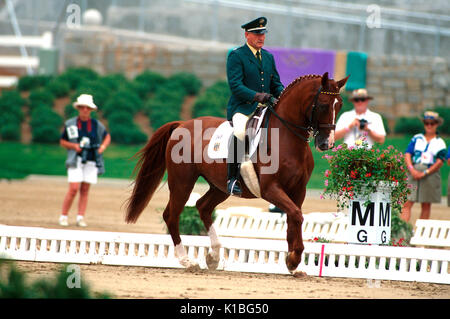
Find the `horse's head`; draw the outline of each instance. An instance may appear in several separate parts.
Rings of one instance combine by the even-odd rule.
[[[348,80],[348,76],[345,78],[336,82],[332,79],[328,79],[328,72],[323,74],[320,82],[320,86],[315,93],[311,108],[308,110],[307,115],[309,119],[309,124],[313,130],[315,147],[320,151],[324,151],[334,147],[335,139],[334,134],[337,115],[342,107],[343,102],[339,92]]]

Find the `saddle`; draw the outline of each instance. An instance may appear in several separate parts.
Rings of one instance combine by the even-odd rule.
[[[258,107],[247,122],[246,127],[246,152],[245,159],[241,164],[240,172],[241,176],[249,190],[257,197],[261,197],[258,178],[252,162],[250,159],[256,152],[260,145],[263,128],[263,124],[267,108],[265,107]],[[229,149],[228,150],[230,138],[232,137],[233,131],[232,123],[229,121],[224,121],[214,132],[208,146],[208,156],[212,159],[225,159],[228,157]]]
[[[208,146],[208,156],[212,159],[226,159],[228,155],[228,151],[229,141],[233,133],[232,121],[225,121],[215,130]],[[255,153],[261,140],[261,135],[265,116],[267,109],[266,107],[258,107],[246,123],[246,154],[250,159]]]

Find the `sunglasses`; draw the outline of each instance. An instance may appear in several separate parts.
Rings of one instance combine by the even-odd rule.
[[[366,98],[354,98],[353,101],[357,103],[360,102],[364,102],[368,99]]]
[[[437,122],[435,121],[424,121],[424,125],[426,126],[431,125],[432,126],[437,124]]]

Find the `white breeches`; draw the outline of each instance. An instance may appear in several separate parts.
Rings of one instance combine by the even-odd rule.
[[[233,132],[236,137],[241,141],[245,141],[245,136],[246,124],[249,118],[249,117],[241,113],[237,113],[232,116],[233,127]]]

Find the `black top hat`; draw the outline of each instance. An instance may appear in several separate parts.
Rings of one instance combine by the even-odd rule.
[[[259,18],[253,20],[245,24],[241,25],[241,28],[245,29],[246,32],[250,32],[260,34],[266,33],[267,31],[266,26],[267,22],[267,18],[263,17],[259,17]]]

